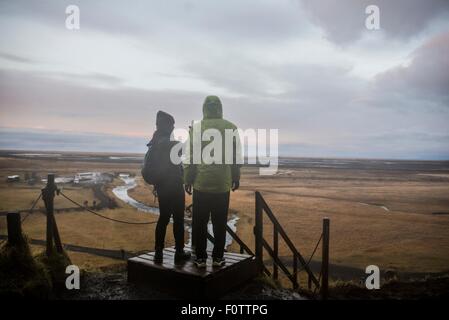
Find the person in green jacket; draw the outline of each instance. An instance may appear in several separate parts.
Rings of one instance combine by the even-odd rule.
[[[235,125],[231,122],[223,119],[222,103],[217,96],[207,96],[203,105],[203,120],[197,122],[192,125],[187,146],[184,173],[185,191],[191,195],[193,187],[192,241],[196,256],[195,265],[200,268],[206,267],[207,253],[207,228],[210,217],[212,222],[215,241],[212,254],[213,266],[225,266],[224,252],[226,237],[226,228],[230,194],[230,190],[234,191],[239,188],[240,174],[240,139]],[[219,156],[212,162],[204,158],[203,151],[212,149],[209,148],[215,141],[219,147],[207,154],[213,157],[221,152],[221,157]],[[221,140],[214,141],[215,137],[209,139],[211,141],[201,141],[208,132],[221,134]],[[226,131],[234,132],[231,144],[231,151],[225,141],[227,136]],[[232,151],[232,161],[226,161],[226,152]],[[194,143],[199,143],[199,148],[194,147]],[[195,151],[197,156],[195,160]]]

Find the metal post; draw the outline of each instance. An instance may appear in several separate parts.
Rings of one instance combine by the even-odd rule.
[[[328,296],[328,282],[329,272],[328,274],[329,268],[329,240],[330,222],[329,218],[324,218],[323,221],[323,232],[322,255],[322,275],[321,292],[321,296],[323,300],[327,300]]]

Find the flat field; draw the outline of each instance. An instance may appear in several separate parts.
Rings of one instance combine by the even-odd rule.
[[[449,170],[429,170],[424,164],[421,170],[418,165],[406,170],[377,167],[369,168],[347,166],[338,168],[300,165],[282,167],[275,176],[259,176],[257,168],[245,167],[242,171],[241,189],[231,194],[231,210],[238,215],[237,233],[250,247],[254,247],[253,229],[254,221],[254,191],[260,191],[293,242],[306,258],[310,255],[320,235],[323,217],[331,218],[330,251],[332,265],[340,267],[334,270],[364,269],[368,265],[378,265],[382,270],[391,269],[403,273],[436,273],[449,271]],[[93,171],[115,174],[127,172],[136,175],[137,187],[128,192],[131,197],[150,206],[158,206],[151,193],[151,187],[147,186],[140,177],[140,164],[136,162],[123,162],[62,160],[51,158],[40,159],[14,158],[3,156],[0,160],[0,211],[5,211],[29,208],[43,186],[41,182],[31,186],[24,182],[6,183],[6,176],[13,174],[25,175],[33,172],[43,178],[49,171],[61,176],[70,176],[78,172]],[[119,224],[99,218],[87,212],[61,211],[56,217],[63,242],[91,247],[135,251],[152,249],[154,244],[154,225],[139,226]],[[118,208],[112,209],[102,209],[101,213],[111,217],[133,221],[154,221],[158,217],[138,211],[129,205],[117,199]],[[45,215],[37,213],[29,216],[25,222],[23,228],[28,237],[34,239],[45,239]],[[118,261],[88,254],[68,252],[73,261],[84,268],[93,268],[110,264]],[[90,186],[62,185],[65,193],[79,202],[99,200]],[[103,185],[102,190],[108,197],[115,198],[111,188],[124,183],[117,177],[110,183]],[[58,196],[55,201],[55,208],[69,208],[74,205]],[[264,219],[264,235],[269,243],[272,238],[272,226]],[[286,262],[290,254],[285,245],[278,249]],[[0,216],[0,234],[6,234],[6,219]],[[172,232],[167,230],[167,245],[173,245]],[[234,242],[229,249],[233,251],[239,251]],[[338,279],[339,274],[331,270],[331,275]],[[319,251],[314,260],[320,261]],[[43,248],[32,246],[37,251]],[[187,196],[188,203],[192,200]]]

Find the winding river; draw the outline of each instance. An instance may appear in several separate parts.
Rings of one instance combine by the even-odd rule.
[[[129,196],[128,191],[136,187],[137,185],[136,179],[127,175],[121,175],[120,178],[125,184],[120,186],[115,187],[112,191],[115,196],[122,201],[142,212],[151,214],[155,215],[159,215],[159,208],[155,207],[151,207],[144,204],[136,200]],[[189,235],[187,246],[191,246],[191,234],[192,236],[191,219],[186,217],[185,222],[185,228]],[[235,215],[232,215],[227,224],[235,233],[237,229],[236,225],[239,218]],[[226,248],[232,243],[232,238],[227,232],[226,237]],[[213,235],[212,225],[209,221],[208,227],[209,233]],[[213,244],[208,240],[208,250],[212,250]]]

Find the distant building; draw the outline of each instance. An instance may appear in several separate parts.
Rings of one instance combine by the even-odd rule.
[[[83,181],[87,181],[94,180],[94,179],[96,175],[94,172],[83,172],[85,173],[80,173],[76,174],[74,179],[74,183],[79,183]]]
[[[20,176],[18,175],[12,175],[7,177],[7,182],[19,182],[20,180]]]

